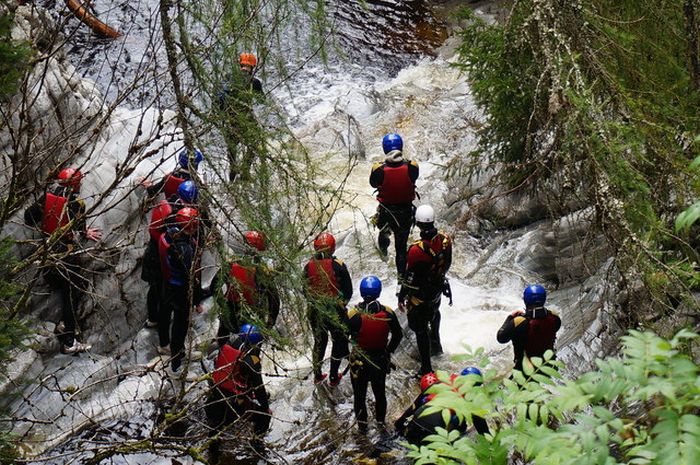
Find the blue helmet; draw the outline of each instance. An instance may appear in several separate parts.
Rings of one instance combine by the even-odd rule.
[[[187,169],[189,165],[190,155],[187,149],[185,148],[178,154],[178,163],[181,168]],[[204,158],[202,153],[199,149],[194,149],[193,161],[194,165],[194,169],[196,170],[199,164]]]
[[[187,180],[179,184],[177,191],[178,197],[188,204],[194,204],[197,200],[198,194],[198,190],[193,180]]]
[[[398,150],[401,151],[403,147],[403,143],[402,139],[400,135],[395,133],[391,133],[384,136],[382,142],[383,149],[385,154],[386,154],[394,150]]]
[[[369,297],[370,298],[376,299],[380,296],[382,289],[382,284],[379,278],[375,276],[368,276],[363,278],[360,284],[360,293],[363,298]]]
[[[242,325],[240,331],[239,335],[246,343],[251,344],[257,344],[261,342],[263,338],[256,325],[246,323]]]
[[[526,306],[542,306],[545,304],[547,295],[545,288],[542,286],[537,284],[535,285],[530,285],[526,287],[523,293],[523,299]]]
[[[470,374],[475,375],[482,376],[482,373],[479,368],[475,367],[468,367],[463,369],[460,373],[461,376],[469,375]]]

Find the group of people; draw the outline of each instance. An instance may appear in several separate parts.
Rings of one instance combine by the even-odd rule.
[[[264,265],[260,254],[266,250],[266,237],[261,231],[247,231],[243,236],[246,252],[222,269],[207,290],[201,286],[199,257],[211,225],[206,209],[199,205],[199,190],[193,175],[204,156],[199,150],[181,150],[176,169],[157,183],[142,181],[151,196],[165,195],[152,209],[148,231],[149,237],[142,265],[142,279],[148,283],[146,328],[158,329],[158,353],[169,356],[169,375],[181,376],[186,355],[185,345],[192,308],[201,313],[203,299],[217,292],[219,280],[224,280],[226,305],[219,309],[219,326],[214,345],[218,350],[212,376],[214,384],[206,412],[217,429],[243,416],[250,418],[258,435],[269,428],[271,415],[269,399],[261,373],[262,326],[273,327],[280,310],[280,298],[271,272]],[[359,283],[361,302],[347,308],[354,291],[347,265],[335,255],[336,239],[330,232],[322,232],[313,241],[314,253],[303,269],[308,322],[313,334],[312,369],[314,383],[336,387],[349,371],[353,391],[355,415],[360,433],[368,431],[367,392],[371,385],[375,401],[375,421],[383,428],[387,410],[386,377],[393,366],[391,356],[404,336],[395,310],[379,301],[383,286],[378,276],[365,276]],[[440,338],[440,303],[443,295],[453,301],[447,274],[452,262],[452,238],[436,228],[434,209],[428,205],[414,206],[419,169],[418,163],[403,157],[403,138],[392,132],[383,137],[384,162],[372,166],[369,183],[377,192],[378,208],[372,222],[379,229],[377,247],[385,258],[393,235],[399,286],[397,308],[406,314],[409,328],[415,333],[420,365],[417,373],[423,392],[437,382],[431,358],[442,353]],[[91,348],[79,341],[76,322],[77,308],[86,286],[76,251],[78,236],[99,241],[101,232],[85,225],[85,205],[79,196],[82,175],[75,167],[61,170],[55,186],[25,212],[25,221],[42,229],[52,252],[62,256],[44,271],[45,280],[62,294],[62,318],[56,330],[64,354],[75,354]],[[531,285],[524,292],[525,311],[512,312],[496,335],[500,343],[512,342],[515,350],[515,369],[521,369],[524,357],[540,356],[554,345],[555,336],[561,324],[559,317],[545,308],[546,290],[540,285]],[[464,423],[444,424],[441,417],[421,416],[430,397],[425,391],[394,425],[408,440],[420,442],[436,425],[466,430]],[[256,58],[249,54],[241,54],[241,70],[249,75],[246,86],[258,93],[263,88],[252,73]],[[328,340],[332,343],[329,373],[322,371]],[[457,376],[481,376],[479,369],[470,366]],[[478,433],[488,432],[485,420],[473,419]],[[421,238],[408,245],[412,227],[417,226]],[[232,154],[230,180],[237,175],[238,160]],[[226,88],[221,96],[221,105],[227,105],[231,98]],[[343,360],[348,360],[344,371],[340,369]]]

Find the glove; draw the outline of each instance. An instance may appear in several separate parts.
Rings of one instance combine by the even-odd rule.
[[[451,287],[448,279],[445,279],[443,284],[442,293],[443,295],[449,299],[449,305],[452,306],[453,304]]]

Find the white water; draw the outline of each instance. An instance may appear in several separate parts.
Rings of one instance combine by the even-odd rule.
[[[396,277],[391,246],[389,262],[384,262],[373,247],[377,232],[367,222],[377,206],[368,179],[372,164],[383,160],[380,138],[388,132],[398,132],[404,137],[406,157],[419,160],[421,171],[418,187],[423,203],[431,203],[436,209],[438,226],[455,237],[453,269],[449,272],[455,303],[451,307],[442,299],[442,340],[446,355],[434,359],[434,368],[455,372],[473,361],[457,361],[452,358],[468,352],[464,346],[483,347],[496,367],[503,368],[512,358],[510,346],[500,346],[495,339],[495,333],[507,314],[521,306],[520,295],[526,282],[537,280],[516,266],[518,256],[527,244],[527,235],[502,247],[483,261],[479,270],[474,269],[483,251],[477,240],[458,232],[441,218],[444,196],[447,192],[444,166],[454,156],[468,153],[474,148],[475,136],[468,121],[481,118],[474,105],[464,76],[449,65],[453,57],[447,50],[436,58],[425,58],[404,68],[395,76],[390,76],[379,68],[365,68],[349,63],[335,63],[325,68],[311,66],[295,77],[287,87],[275,90],[272,96],[289,114],[293,130],[315,159],[327,166],[328,177],[317,181],[334,185],[342,178],[348,162],[348,144],[365,149],[367,159],[360,159],[349,176],[345,196],[347,203],[333,217],[329,228],[340,240],[336,255],[347,262],[356,290],[361,278],[370,274],[380,276],[385,286],[382,301],[391,306],[396,306]],[[313,442],[319,422],[330,422],[335,430],[352,427],[351,389],[347,380],[342,382],[330,406],[315,390],[310,380],[301,380],[310,370],[310,348],[302,354],[274,354],[274,360],[290,371],[292,377],[268,378],[274,418],[266,443],[290,462],[307,458],[317,447]],[[74,408],[79,414],[67,416],[56,432],[44,428],[37,436],[52,439],[85,421],[75,421],[76,416],[98,421],[109,418],[124,418],[144,413],[140,402],[155,399],[161,386],[159,378],[130,378],[90,398],[74,401]],[[406,339],[395,360],[400,369],[389,378],[389,420],[404,408],[417,389],[417,382],[408,377],[418,369],[412,333],[406,332]],[[170,463],[168,459],[142,455],[124,457],[109,463]],[[127,150],[116,132],[105,147],[105,152],[120,154]],[[93,166],[95,171],[103,170],[106,184],[112,163]],[[270,357],[265,359],[265,371],[272,374],[276,369]],[[196,316],[198,328],[211,324],[205,316]],[[348,134],[348,115],[357,123],[352,136]],[[154,166],[144,162],[135,175],[144,174]],[[137,338],[156,338],[155,333],[142,331]],[[189,458],[177,458],[183,463],[193,463]],[[139,354],[139,360],[148,359],[147,354]],[[398,314],[404,324],[406,315]]]

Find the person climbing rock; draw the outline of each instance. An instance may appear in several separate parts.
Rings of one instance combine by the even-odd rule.
[[[509,315],[497,333],[497,339],[499,343],[505,344],[512,341],[514,350],[514,369],[522,370],[524,357],[542,357],[547,350],[554,350],[556,335],[561,326],[561,320],[558,315],[544,307],[547,296],[546,290],[541,284],[527,286],[523,293],[523,299],[525,306],[525,311],[517,310]]]
[[[227,308],[219,313],[219,325],[216,341],[219,345],[224,343],[239,326],[241,321],[253,321],[265,324],[267,328],[271,328],[275,325],[280,309],[280,300],[279,293],[274,283],[273,273],[262,262],[261,253],[267,249],[264,235],[258,231],[248,231],[243,235],[247,249],[244,255],[231,263],[226,281],[227,287],[226,296]]]
[[[56,184],[46,191],[39,200],[24,211],[24,222],[31,226],[40,227],[45,239],[45,248],[48,264],[42,273],[45,280],[54,292],[59,292],[61,297],[61,320],[57,323],[55,332],[59,340],[61,354],[75,354],[89,350],[91,346],[78,340],[77,318],[79,306],[89,282],[85,275],[86,268],[80,263],[80,237],[92,241],[99,241],[102,236],[101,230],[86,226],[86,204],[79,196],[83,175],[78,169],[70,167],[60,170],[56,180]]]
[[[269,428],[272,416],[269,399],[262,376],[261,353],[260,345],[264,339],[256,325],[245,323],[235,339],[226,341],[221,347],[215,360],[212,376],[214,385],[209,394],[205,410],[212,435],[223,433],[228,428],[239,428],[238,420],[251,421],[255,435],[254,444],[258,446],[262,443],[262,437]],[[211,463],[218,463],[220,440],[215,440],[210,447]]]
[[[404,275],[406,267],[406,254],[407,244],[414,217],[414,210],[413,201],[416,195],[416,182],[419,176],[419,168],[417,162],[403,159],[403,142],[400,135],[393,133],[384,136],[382,143],[385,159],[383,163],[373,165],[369,180],[370,185],[377,190],[377,199],[379,203],[376,214],[373,218],[373,222],[379,230],[378,241],[378,246],[383,256],[387,255],[390,242],[390,234],[393,233],[394,237],[396,258],[395,259],[396,268],[400,278]]]
[[[201,251],[198,241],[200,226],[198,209],[186,207],[177,212],[174,225],[167,227],[165,232],[161,234],[158,244],[163,282],[163,291],[158,324],[159,346],[158,351],[162,354],[171,354],[169,375],[179,377],[185,355],[185,341],[190,322],[190,308],[195,307],[200,314],[203,310],[201,303],[205,296],[201,286],[201,268],[199,264]]]
[[[256,152],[263,150],[263,144],[257,143],[261,138],[261,129],[255,118],[253,111],[253,106],[256,101],[260,100],[263,94],[263,88],[260,80],[253,76],[257,63],[255,55],[248,53],[241,53],[239,59],[239,72],[234,72],[218,95],[219,109],[222,114],[223,133],[227,144],[230,167],[229,181],[233,182],[237,175],[241,174],[244,179],[248,179],[250,175],[249,170]]]
[[[318,383],[324,380],[327,375],[322,372],[322,365],[328,341],[329,332],[332,342],[329,384],[333,387],[337,386],[343,375],[338,371],[342,360],[349,355],[346,320],[347,311],[346,306],[353,294],[352,282],[348,269],[344,263],[333,255],[335,251],[336,243],[334,236],[326,231],[316,237],[313,243],[315,253],[311,260],[305,265],[304,274],[306,281],[306,296],[309,303],[308,310],[308,315],[310,326],[313,332],[314,343],[312,355],[314,382]]]
[[[166,199],[169,199],[177,194],[177,190],[181,183],[192,178],[192,171],[196,171],[199,164],[203,161],[204,157],[202,153],[198,148],[191,152],[184,148],[178,153],[178,164],[173,172],[163,177],[159,182],[155,183],[147,179],[142,179],[141,183],[146,189],[149,197],[154,198],[163,191]]]
[[[176,190],[176,194],[167,199],[162,200],[152,209],[148,231],[149,239],[143,258],[141,278],[148,283],[147,302],[147,315],[146,328],[156,328],[159,320],[159,310],[162,298],[161,293],[163,287],[158,244],[161,235],[165,232],[167,227],[174,225],[176,212],[185,207],[195,207],[198,197],[198,190],[193,180],[188,180],[181,183]]]
[[[372,386],[375,402],[375,419],[380,428],[384,428],[387,406],[385,381],[392,366],[390,356],[396,350],[403,336],[399,321],[391,308],[382,304],[378,301],[382,288],[382,282],[375,276],[369,276],[362,279],[360,286],[360,293],[363,301],[348,311],[348,323],[351,335],[355,343],[350,358],[350,369],[354,398],[354,411],[358,424],[359,432],[364,434],[368,430],[366,399],[368,384]]]
[[[415,332],[421,365],[419,376],[433,371],[430,356],[442,353],[439,331],[441,315],[439,310],[442,294],[448,296],[452,305],[450,286],[445,276],[452,263],[452,241],[448,235],[437,230],[434,225],[434,209],[428,205],[421,205],[416,211],[416,224],[420,230],[420,239],[411,245],[408,252],[406,275],[398,296],[400,308],[407,310],[409,328]]]

